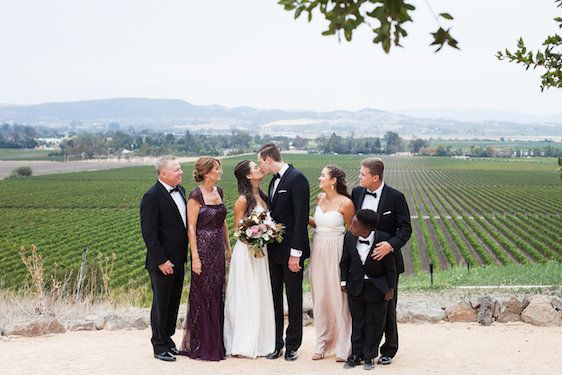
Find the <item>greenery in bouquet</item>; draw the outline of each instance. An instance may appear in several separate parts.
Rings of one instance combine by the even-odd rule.
[[[260,258],[264,256],[263,249],[266,245],[275,242],[280,243],[283,239],[284,229],[284,225],[276,223],[271,217],[269,211],[258,212],[254,209],[250,214],[245,216],[240,222],[234,236],[243,242],[247,244],[252,255],[257,258]]]

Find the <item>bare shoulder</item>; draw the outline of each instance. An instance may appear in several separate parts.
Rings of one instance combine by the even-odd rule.
[[[349,198],[345,196],[342,197],[341,206],[344,207],[349,207],[354,205],[352,200]]]
[[[247,207],[248,203],[247,199],[245,195],[240,195],[236,201],[235,201],[234,206],[235,210],[237,208],[245,209]]]

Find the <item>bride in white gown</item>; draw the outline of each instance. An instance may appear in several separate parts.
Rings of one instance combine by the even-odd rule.
[[[238,240],[233,249],[226,291],[225,304],[224,343],[227,355],[254,358],[267,355],[275,349],[275,329],[274,310],[269,270],[267,248],[263,249],[265,256],[260,258],[255,258],[250,252],[246,244]],[[260,212],[267,209],[266,197],[259,187],[260,182],[264,174],[256,163],[246,160],[239,163],[235,168],[234,172],[238,182],[238,188],[240,195],[234,206],[234,230],[236,231],[239,221],[246,215],[254,210]]]

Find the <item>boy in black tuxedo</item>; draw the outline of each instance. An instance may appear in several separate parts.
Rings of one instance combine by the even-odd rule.
[[[352,320],[352,353],[345,363],[344,368],[352,368],[364,361],[364,369],[369,370],[374,368],[374,360],[378,355],[378,349],[385,328],[388,303],[394,296],[397,269],[394,257],[390,256],[377,260],[370,256],[376,244],[389,238],[387,233],[375,230],[379,221],[378,216],[373,210],[365,209],[360,209],[353,218],[349,230],[345,235],[343,253],[340,263],[342,290],[347,293]]]

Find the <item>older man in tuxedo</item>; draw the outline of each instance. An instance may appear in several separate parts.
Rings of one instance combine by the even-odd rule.
[[[265,174],[273,174],[273,178],[270,183],[268,193],[268,205],[273,219],[277,222],[285,225],[285,233],[282,243],[273,243],[268,245],[268,255],[274,307],[276,330],[276,339],[275,350],[267,355],[267,359],[275,359],[281,356],[283,347],[285,346],[285,359],[292,362],[298,358],[297,352],[302,342],[303,329],[302,325],[303,275],[304,260],[309,257],[310,253],[308,233],[309,203],[310,194],[308,181],[302,172],[283,161],[280,151],[274,143],[266,143],[258,151],[258,159],[260,167]],[[283,340],[284,317],[283,312],[283,285],[286,289],[288,308],[288,324],[286,332],[286,341]]]
[[[396,305],[398,294],[398,275],[404,272],[404,264],[401,249],[407,242],[411,236],[412,231],[408,206],[404,194],[386,184],[383,179],[384,169],[384,164],[381,158],[372,157],[362,160],[360,169],[359,186],[352,190],[352,199],[356,209],[370,209],[376,212],[379,217],[378,230],[388,233],[391,237],[387,240],[378,242],[371,255],[376,260],[380,260],[387,256],[393,256],[397,268],[394,298],[388,304],[385,332],[385,341],[380,350],[381,355],[378,361],[379,364],[387,365],[391,363],[398,350],[398,334],[396,316]]]
[[[183,172],[179,163],[175,157],[169,155],[160,157],[156,164],[156,169],[158,180],[143,196],[140,207],[141,230],[147,249],[146,261],[145,266],[149,273],[153,294],[153,301],[151,310],[152,344],[155,358],[165,361],[176,361],[175,355],[180,353],[171,337],[175,330],[184,277],[184,267],[187,257],[187,250],[188,242],[186,225],[187,219],[185,190],[181,185]]]

